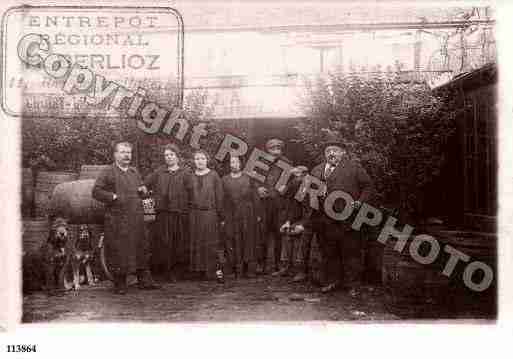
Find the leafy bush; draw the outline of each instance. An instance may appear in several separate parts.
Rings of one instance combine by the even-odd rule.
[[[200,145],[210,153],[214,154],[222,138],[219,122],[210,118],[211,110],[207,103],[206,91],[196,91],[189,94],[184,101],[184,114],[190,125],[190,129],[182,144],[174,138],[174,133],[167,135],[161,134],[149,135],[137,129],[135,119],[116,119],[101,117],[63,118],[23,118],[22,123],[22,167],[31,167],[36,169],[55,170],[79,171],[81,166],[85,164],[105,164],[113,162],[112,149],[114,143],[121,140],[130,142],[135,145],[133,163],[139,165],[141,172],[145,174],[163,162],[162,148],[165,144],[175,143],[184,150],[185,156],[189,163],[192,149],[188,146],[192,127],[201,122],[206,123],[208,135],[202,138]]]
[[[124,121],[98,117],[100,118],[58,118],[52,119],[26,118],[22,119],[22,163],[24,167],[37,167],[52,170],[59,170],[78,171],[83,164],[104,164],[112,161],[111,147],[114,142],[125,138],[130,139],[130,124]]]
[[[448,94],[435,95],[425,84],[401,81],[393,72],[362,76],[355,74],[332,74],[306,83],[307,92],[302,102],[307,117],[299,123],[298,128],[300,134],[297,141],[303,144],[312,162],[318,162],[323,140],[323,129],[335,132],[348,147],[350,156],[361,162],[374,180],[377,191],[377,204],[398,209],[403,215],[421,215],[424,191],[427,185],[439,175],[444,159],[444,147],[454,130],[455,108]]]

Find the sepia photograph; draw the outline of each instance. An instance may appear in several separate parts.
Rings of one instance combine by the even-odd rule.
[[[17,325],[99,323],[268,324],[333,323],[358,324],[437,323],[497,324],[501,291],[499,272],[499,171],[499,52],[496,20],[500,9],[493,3],[452,2],[240,1],[124,1],[118,3],[54,2],[14,3],[2,7],[2,60],[1,92],[2,118],[19,133],[8,144],[18,160],[17,167],[3,173],[2,196],[8,192],[17,213],[1,221],[20,228],[4,245],[9,249],[8,273],[18,277],[2,290],[2,298],[17,298],[18,308],[6,307]],[[4,348],[10,353],[35,353],[37,348],[12,342]],[[7,186],[7,179],[20,184],[16,187]]]
[[[493,7],[363,8],[342,6],[299,6],[294,3],[263,7],[257,2],[237,7],[192,3],[175,8],[129,7],[14,7],[4,15],[4,111],[21,118],[22,173],[23,321],[96,321],[391,320],[405,318],[495,318],[496,312],[496,108],[496,56]]]

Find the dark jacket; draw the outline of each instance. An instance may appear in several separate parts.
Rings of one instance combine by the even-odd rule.
[[[95,183],[92,193],[93,198],[105,204],[106,211],[105,216],[105,245],[112,271],[124,274],[132,272],[138,269],[145,269],[147,265],[147,259],[146,254],[143,250],[146,241],[144,227],[144,215],[141,197],[137,190],[143,183],[138,171],[132,166],[127,171],[123,171],[114,164],[101,172]],[[117,194],[117,199],[113,200],[113,194]]]
[[[363,167],[358,163],[348,160],[342,160],[328,178],[324,178],[326,162],[320,164],[313,168],[311,174],[316,177],[326,182],[328,194],[336,190],[340,190],[350,194],[355,201],[365,202],[371,199],[371,197],[374,191],[373,182]]]
[[[328,177],[326,180],[325,173],[326,161],[314,167],[311,172],[311,175],[325,182],[327,187],[327,196],[334,191],[343,191],[351,195],[354,201],[367,202],[372,198],[374,191],[374,186],[371,179],[363,167],[359,164],[353,161],[347,160],[342,160]],[[334,205],[333,209],[337,212],[341,212],[344,208],[346,204],[343,200],[337,200]],[[320,213],[324,212],[322,199],[319,210],[314,212]],[[309,218],[312,214],[312,210],[307,216]]]
[[[192,196],[192,172],[188,169],[182,167],[172,174],[169,173],[167,166],[163,165],[159,167],[145,178],[144,182],[147,187],[153,191],[153,195],[155,202],[155,208],[157,212],[161,211],[188,212],[191,204]]]

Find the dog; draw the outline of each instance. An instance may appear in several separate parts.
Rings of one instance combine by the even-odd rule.
[[[87,225],[80,225],[77,238],[75,241],[71,239],[68,223],[66,219],[59,217],[52,221],[49,238],[42,247],[46,289],[49,294],[54,294],[60,290],[71,290],[78,291],[81,285],[86,279],[88,285],[94,285],[95,281],[91,267],[91,263],[93,259],[92,235]],[[80,272],[83,267],[85,274],[84,280],[81,280]],[[72,280],[68,281],[68,275],[71,270]]]
[[[71,263],[73,274],[73,289],[78,290],[81,284],[86,280],[88,285],[92,286],[95,285],[94,277],[91,266],[94,255],[94,249],[92,243],[92,234],[87,225],[81,225],[79,228],[78,239],[72,248]],[[80,270],[83,268],[85,272],[85,277],[83,281],[80,275]]]
[[[52,221],[51,227],[48,239],[41,248],[41,257],[44,275],[44,287],[48,294],[55,294],[60,290],[64,289],[64,280],[66,267],[69,262],[69,257],[72,250],[72,244],[70,239],[67,220],[59,217]]]

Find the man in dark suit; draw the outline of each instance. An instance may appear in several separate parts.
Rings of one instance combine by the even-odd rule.
[[[369,200],[374,190],[372,181],[366,171],[357,163],[348,158],[345,147],[342,143],[335,140],[331,140],[324,145],[325,161],[313,168],[311,174],[326,183],[326,190],[319,211],[313,211],[310,218],[313,231],[317,234],[322,255],[323,269],[323,286],[321,290],[324,294],[342,288],[355,291],[360,285],[363,266],[361,252],[362,246],[360,233],[351,229],[351,223],[362,202]],[[324,200],[334,191],[341,191],[352,196],[353,202],[347,205],[353,207],[353,214],[345,221],[336,220],[324,210]],[[331,208],[334,213],[341,213],[344,209],[347,203],[342,199],[337,199]]]

